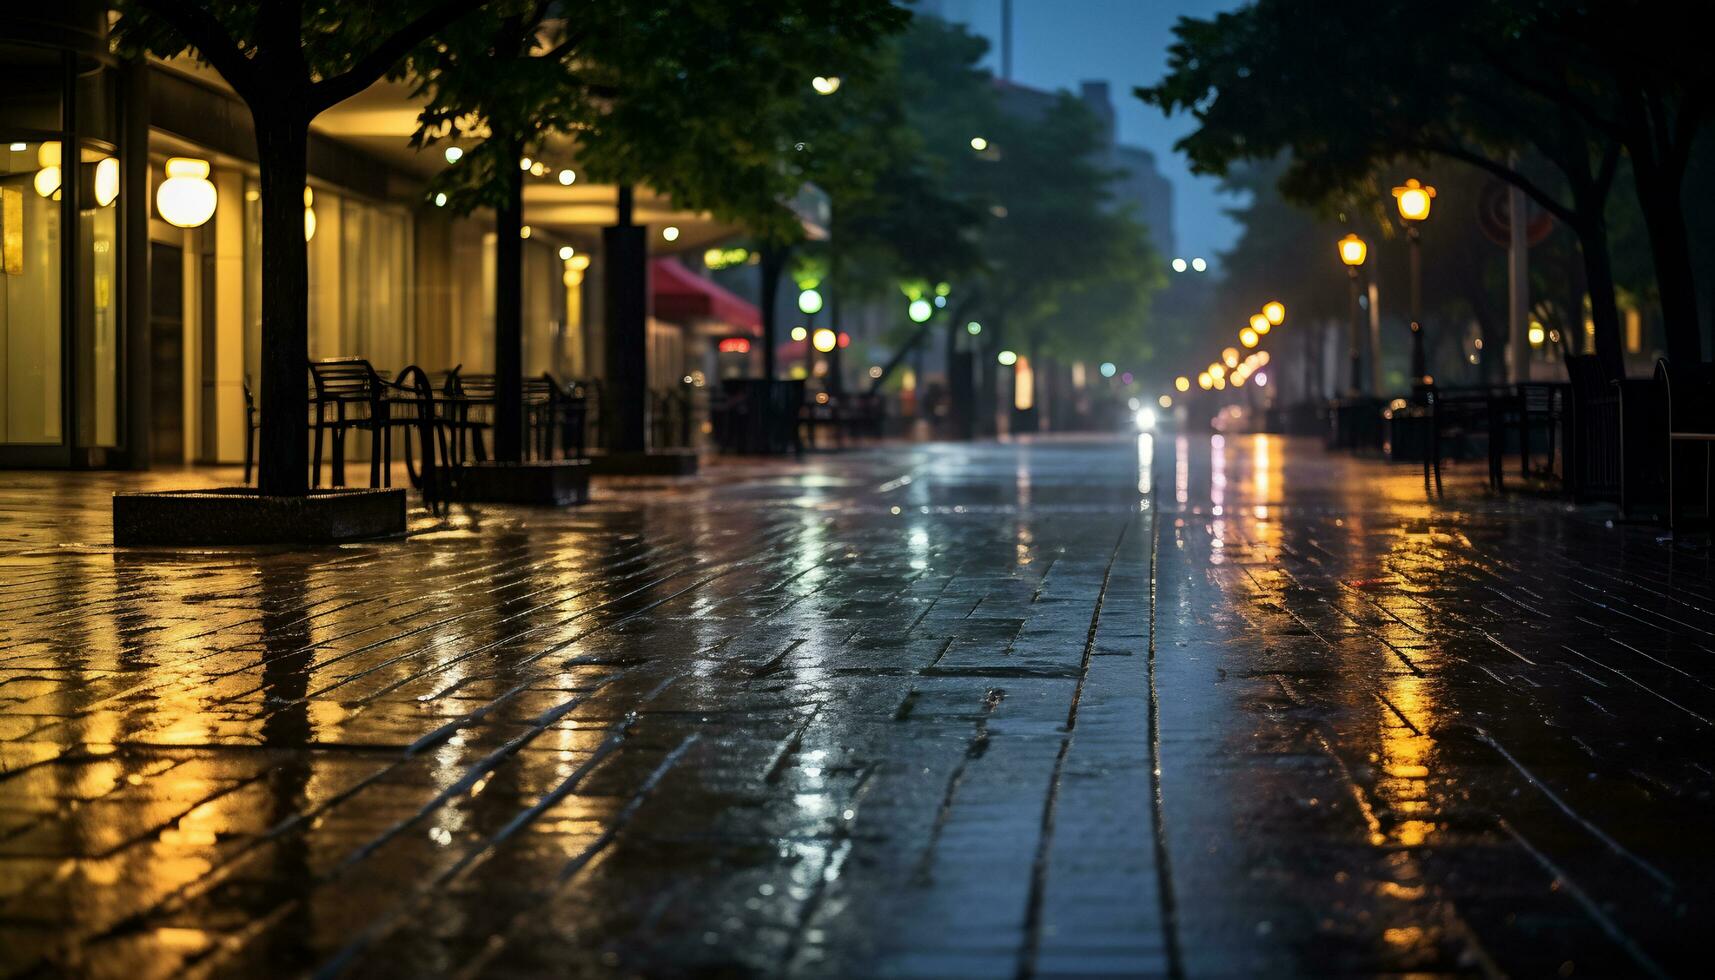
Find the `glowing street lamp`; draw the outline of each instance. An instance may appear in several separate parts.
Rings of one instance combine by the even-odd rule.
[[[1237,367],[1240,357],[1238,350],[1229,346],[1222,351],[1222,362],[1229,368]]]
[[[1183,393],[1189,390],[1191,382],[1187,376],[1178,376],[1174,382],[1176,390]]]
[[[823,298],[818,290],[810,287],[801,291],[798,300],[798,307],[801,312],[811,316],[823,308]]]
[[[1200,388],[1204,390],[1208,390],[1212,388],[1213,384],[1213,377],[1206,371],[1199,374],[1197,381]]]
[[[1338,244],[1340,257],[1343,263],[1353,269],[1364,264],[1367,254],[1367,244],[1353,232],[1341,239]]]
[[[1341,259],[1348,269],[1350,299],[1349,304],[1348,355],[1350,370],[1350,389],[1354,394],[1362,391],[1359,308],[1359,269],[1364,263],[1367,256],[1367,244],[1352,232],[1340,240],[1338,246]],[[1380,352],[1372,352],[1372,357],[1378,356]]]
[[[1257,313],[1250,316],[1250,329],[1260,336],[1266,335],[1271,330],[1273,325],[1263,313]]]
[[[841,85],[841,79],[837,76],[817,76],[812,79],[811,85],[814,91],[821,95],[831,95],[838,91]]]
[[[1240,330],[1240,340],[1242,345],[1247,349],[1256,347],[1260,339],[1257,331],[1249,327]]]
[[[194,228],[205,224],[215,211],[218,199],[215,186],[207,179],[210,169],[208,161],[194,158],[175,157],[167,160],[165,170],[167,177],[156,191],[156,206],[162,218],[176,227]]]
[[[933,306],[927,299],[919,298],[911,301],[908,307],[908,316],[913,322],[920,323],[926,322],[932,316]]]
[[[811,337],[812,344],[816,350],[822,353],[828,353],[834,350],[837,345],[838,335],[831,329],[824,327],[816,330]]]
[[[1411,178],[1403,185],[1392,189],[1392,193],[1396,200],[1399,213],[1404,220],[1413,222],[1422,221],[1428,217],[1436,192],[1433,187],[1421,184],[1417,179]]]
[[[1008,350],[1002,350],[997,355],[997,360],[1000,365],[1005,366],[1012,366],[1016,364],[1018,360],[1018,356],[1014,351]]]
[[[1277,326],[1284,322],[1286,311],[1284,304],[1278,301],[1270,301],[1263,306],[1262,313],[1270,325]]]
[[[1392,189],[1400,216],[1406,226],[1410,259],[1410,326],[1412,337],[1412,373],[1416,383],[1430,384],[1427,370],[1421,312],[1421,266],[1419,224],[1428,217],[1436,190],[1412,177],[1403,185]]]

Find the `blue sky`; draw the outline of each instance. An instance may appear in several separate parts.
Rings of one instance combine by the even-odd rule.
[[[1210,257],[1232,245],[1238,230],[1222,211],[1240,202],[1219,193],[1216,180],[1191,176],[1182,157],[1171,149],[1174,142],[1192,128],[1185,117],[1168,118],[1129,94],[1134,86],[1152,84],[1164,74],[1172,26],[1180,16],[1205,16],[1241,5],[1237,0],[1013,0],[1013,80],[1035,87],[1076,89],[1082,80],[1108,80],[1113,93],[1121,141],[1154,151],[1162,172],[1175,185],[1176,235],[1180,254],[1189,257],[1200,254]],[[941,0],[945,15],[991,40],[990,67],[999,75],[1000,0]]]

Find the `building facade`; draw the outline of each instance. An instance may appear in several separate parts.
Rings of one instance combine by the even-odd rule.
[[[214,71],[186,61],[127,63],[110,53],[104,3],[71,0],[51,8],[9,12],[0,21],[0,467],[125,467],[238,461],[248,439],[247,385],[260,372],[261,296],[258,172],[249,112]],[[362,356],[386,374],[413,363],[431,372],[487,373],[494,367],[494,230],[491,214],[453,215],[425,192],[430,178],[457,159],[440,147],[416,152],[407,145],[417,117],[407,83],[383,82],[320,116],[311,127],[305,200],[311,358]],[[546,149],[527,179],[524,254],[525,374],[599,380],[603,367],[600,229],[615,221],[617,189],[581,179],[569,145]],[[670,391],[715,376],[717,338],[749,326],[723,324],[681,302],[680,319],[650,318],[650,386]],[[636,212],[656,256],[699,255],[736,231],[638,188]],[[180,206],[168,161],[189,181],[186,201],[213,205],[207,214],[163,213]]]

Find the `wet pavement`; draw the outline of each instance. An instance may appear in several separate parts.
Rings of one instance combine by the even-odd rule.
[[[107,495],[117,488],[220,481],[222,474],[0,474],[0,974],[426,976],[754,974],[956,976],[1410,973],[1605,975],[1695,972],[1715,913],[1709,734],[1715,709],[1715,584],[1707,558],[1550,500],[1487,498],[1471,473],[1431,503],[1418,470],[1347,459],[1280,437],[1156,438],[878,448],[790,464],[720,463],[696,481],[602,482],[590,507],[562,512],[491,508],[415,518],[409,539],[306,551],[117,551],[107,546]]]

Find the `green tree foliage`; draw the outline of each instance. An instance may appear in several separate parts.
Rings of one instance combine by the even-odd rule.
[[[570,138],[581,169],[594,179],[621,185],[645,184],[687,209],[705,210],[769,236],[791,241],[801,229],[781,203],[805,183],[805,167],[796,159],[809,134],[803,106],[812,76],[862,70],[880,40],[903,25],[907,14],[887,0],[753,0],[742,5],[711,0],[615,0],[611,3],[566,5],[535,0],[491,0],[485,11],[418,52],[416,62],[426,103],[417,142],[424,145],[474,132],[487,138],[483,149],[442,174],[437,185],[455,207],[491,206],[503,199],[513,153],[496,149],[490,162],[488,144],[515,140],[526,153],[553,136]]]
[[[1705,112],[1686,79],[1697,76],[1692,63],[1674,54],[1663,71],[1639,69],[1643,35],[1661,32],[1661,18],[1622,0],[1584,4],[1452,0],[1429,15],[1419,5],[1400,0],[1357,5],[1333,0],[1263,0],[1234,12],[1179,24],[1167,79],[1137,94],[1168,111],[1190,111],[1200,128],[1180,144],[1197,170],[1221,174],[1232,162],[1291,154],[1280,187],[1294,200],[1328,206],[1364,187],[1365,179],[1396,161],[1443,157],[1464,162],[1517,185],[1579,236],[1600,355],[1611,374],[1622,370],[1608,219],[1611,192],[1623,155],[1651,138],[1674,149],[1661,154],[1682,169],[1683,130],[1696,131]],[[1642,134],[1610,114],[1631,100],[1659,107],[1661,120]],[[1670,347],[1694,358],[1697,340],[1670,326]],[[1639,198],[1651,212],[1644,188],[1679,179],[1663,170],[1649,180],[1639,173]],[[1610,45],[1602,40],[1606,31],[1625,33],[1626,39]]]

